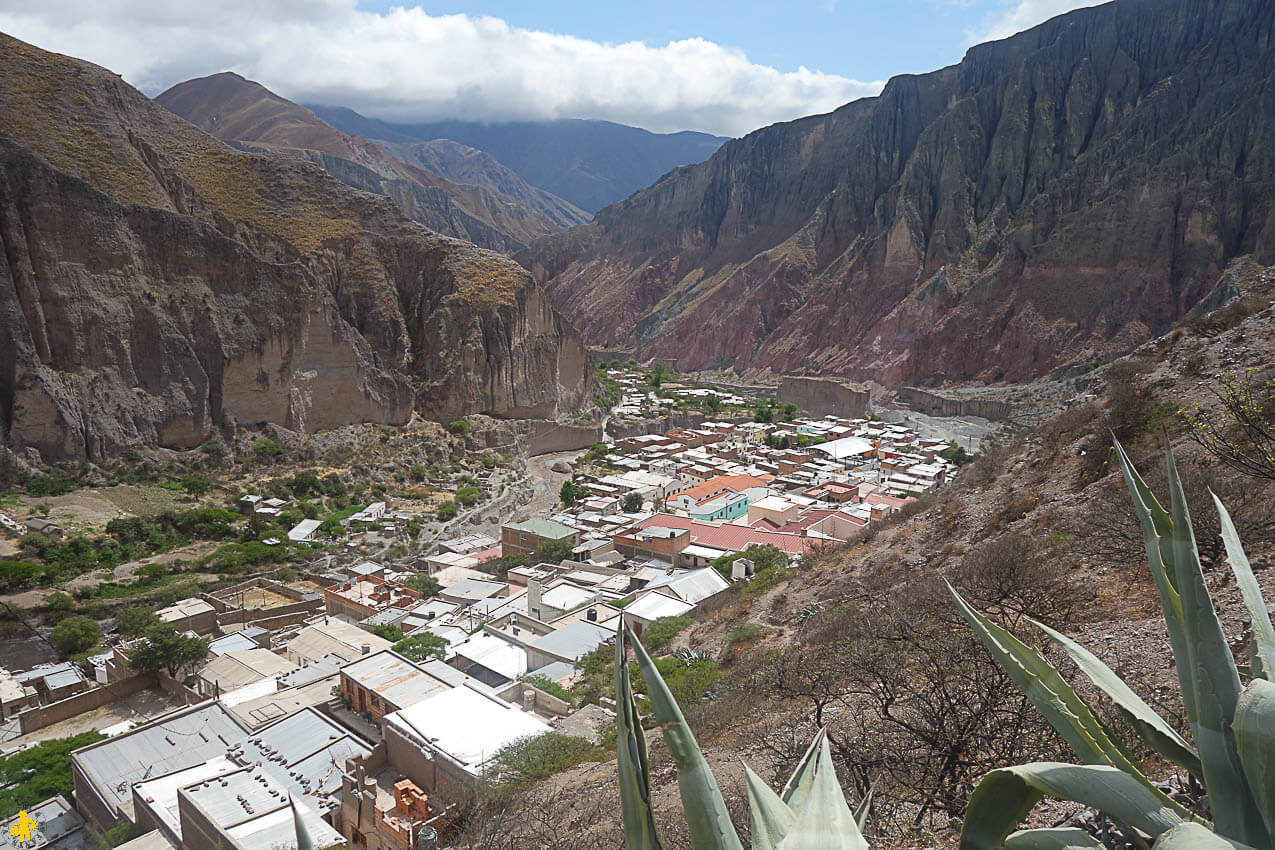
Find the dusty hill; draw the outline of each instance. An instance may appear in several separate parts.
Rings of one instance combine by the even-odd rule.
[[[1275,164],[1268,141],[1275,132],[1272,78],[1275,5],[1258,0],[1120,0],[1058,17],[1012,38],[973,47],[961,63],[932,73],[891,79],[879,97],[862,99],[828,114],[772,126],[725,144],[708,162],[675,170],[653,186],[598,213],[593,223],[547,238],[520,257],[593,346],[636,349],[641,357],[671,358],[684,370],[726,367],[761,377],[798,369],[897,384],[1032,378],[1061,364],[1131,347],[1166,329],[1212,289],[1229,259],[1249,252],[1268,262],[1275,253]]]
[[[956,613],[942,579],[1026,640],[1045,650],[1047,641],[1024,620],[1030,615],[1073,636],[1097,654],[1179,729],[1186,729],[1169,645],[1127,490],[1111,464],[1111,433],[1117,434],[1154,489],[1164,496],[1162,428],[1170,434],[1183,478],[1207,579],[1238,659],[1247,659],[1246,612],[1225,560],[1209,490],[1217,492],[1232,513],[1267,600],[1275,600],[1275,480],[1238,474],[1199,448],[1178,411],[1216,411],[1216,392],[1230,375],[1260,383],[1275,378],[1269,355],[1275,343],[1275,270],[1241,261],[1229,277],[1241,294],[1218,311],[1197,317],[1108,365],[1073,380],[1073,404],[1035,428],[985,453],[954,482],[850,545],[825,551],[778,583],[738,589],[678,636],[674,644],[708,652],[721,666],[721,679],[686,713],[743,834],[748,820],[741,759],[774,784],[786,778],[818,725],[827,726],[842,785],[852,802],[874,789],[867,836],[873,848],[954,847],[968,796],[983,773],[994,767],[1040,759],[1075,759],[1004,676]],[[470,823],[469,846],[502,850],[534,845],[569,850],[620,845],[618,782],[613,761],[581,765],[481,811]],[[687,848],[673,763],[655,730],[651,730],[654,793],[665,847]],[[1125,741],[1135,740],[1106,701],[1080,688]],[[1044,805],[1033,825],[1059,824],[1076,809]],[[1136,752],[1155,780],[1168,778],[1167,766],[1143,747]],[[1050,655],[1072,683],[1084,681],[1060,658]]]
[[[180,83],[156,97],[159,104],[219,139],[258,149],[307,157],[347,184],[393,198],[405,215],[445,235],[454,236],[494,250],[508,252],[521,248],[533,239],[588,220],[588,215],[558,198],[519,181],[514,174],[502,175],[503,180],[481,179],[471,168],[469,178],[455,182],[430,169],[396,159],[377,145],[335,129],[307,109],[278,96],[257,83],[232,73],[221,73]]]
[[[48,460],[98,458],[138,444],[188,448],[237,423],[274,422],[305,431],[358,421],[402,423],[415,412],[445,421],[468,412],[539,418],[575,408],[588,396],[589,372],[580,340],[522,269],[504,257],[431,232],[401,216],[388,200],[353,190],[302,159],[238,152],[163,109],[105,69],[0,36],[0,243],[0,436],[14,450],[36,449]]]
[[[345,107],[311,106],[320,117],[344,131],[380,141],[395,143],[428,142],[444,138],[488,153],[531,184],[552,193],[591,213],[646,187],[677,166],[704,161],[725,142],[724,138],[691,131],[662,134],[607,121],[575,119],[545,121],[485,123],[462,121],[446,121],[418,124],[399,124],[370,119]]]

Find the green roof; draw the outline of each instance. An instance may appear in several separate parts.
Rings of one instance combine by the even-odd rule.
[[[534,518],[521,522],[508,523],[504,527],[518,531],[530,533],[546,539],[560,539],[568,537],[576,533],[576,530],[551,520],[540,518]]]

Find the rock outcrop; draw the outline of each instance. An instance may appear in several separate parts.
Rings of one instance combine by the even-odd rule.
[[[557,197],[523,183],[506,168],[502,180],[480,179],[485,173],[478,164],[463,172],[467,178],[455,183],[428,166],[436,161],[419,155],[405,161],[365,139],[340,132],[306,109],[237,74],[227,72],[181,82],[157,96],[156,102],[213,136],[246,149],[299,156],[317,163],[337,179],[359,189],[389,196],[404,215],[442,234],[456,237],[507,254],[525,247],[531,240],[589,220],[589,215]],[[475,150],[471,161],[481,162],[483,155]],[[453,159],[461,159],[461,153],[453,151]]]
[[[591,372],[579,338],[523,270],[507,258],[434,233],[400,216],[389,200],[350,189],[303,159],[236,151],[169,113],[104,69],[0,37],[0,316],[0,439],[14,450],[37,449],[49,460],[102,458],[138,444],[188,448],[235,424],[274,423],[309,431],[354,422],[403,423],[415,412],[446,421],[472,412],[509,417],[548,417],[577,408],[588,398]]]
[[[1263,0],[1120,0],[1060,16],[1012,38],[973,47],[959,64],[932,73],[891,79],[880,96],[853,102],[831,113],[766,128],[726,144],[706,163],[677,169],[646,190],[599,212],[591,224],[548,237],[519,256],[592,346],[636,351],[641,358],[674,358],[680,369],[732,368],[759,380],[793,371],[874,380],[889,387],[971,380],[1027,379],[1074,360],[1127,349],[1170,326],[1211,291],[1230,259],[1250,253],[1263,263],[1275,259],[1275,5]]]

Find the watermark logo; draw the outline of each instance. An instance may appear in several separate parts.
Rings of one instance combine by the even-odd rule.
[[[15,838],[19,847],[32,841],[34,832],[38,827],[37,821],[28,814],[26,810],[21,810],[16,819],[10,826],[9,833],[10,837]]]

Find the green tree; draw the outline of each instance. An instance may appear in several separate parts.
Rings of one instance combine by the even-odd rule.
[[[657,361],[647,375],[647,383],[654,388],[659,388],[665,379],[671,375],[668,366],[662,361]]]
[[[128,639],[132,639],[142,636],[147,630],[161,622],[158,617],[150,607],[138,605],[124,608],[115,617],[115,629],[119,634]]]
[[[129,666],[137,672],[154,672],[164,670],[175,679],[182,669],[204,660],[208,653],[208,639],[184,635],[168,624],[162,623],[146,629],[144,640],[128,652]]]
[[[268,438],[262,438],[255,441],[252,446],[252,451],[254,456],[258,461],[265,462],[269,462],[275,460],[283,455],[283,449],[275,440]]]
[[[403,640],[404,634],[400,626],[389,624],[381,624],[373,627],[373,633],[376,635],[392,642],[397,642]]]
[[[328,518],[323,521],[316,530],[320,536],[331,538],[336,538],[341,536],[345,533],[345,529],[342,525],[340,521],[334,518]]]
[[[622,496],[621,503],[622,510],[629,513],[640,511],[643,505],[643,500],[641,495],[634,490]]]
[[[401,581],[401,583],[420,594],[424,598],[430,598],[437,594],[441,589],[441,585],[439,581],[432,576],[421,573],[408,576]]]
[[[196,474],[183,476],[179,481],[182,489],[189,495],[195,498],[205,495],[211,488],[211,482],[205,476]]]
[[[768,424],[774,422],[774,409],[767,407],[759,406],[754,409],[754,422]]]
[[[482,499],[482,491],[475,487],[469,486],[458,488],[455,495],[455,500],[463,506],[468,507],[475,505]]]
[[[410,469],[410,474],[413,481],[418,482],[422,482],[427,478],[428,471],[424,464],[413,464]]]
[[[790,402],[786,402],[779,405],[778,408],[782,421],[789,422],[793,421],[798,409],[796,405]]]
[[[392,645],[393,651],[413,661],[422,662],[432,659],[444,660],[448,646],[447,640],[430,632],[419,630]]]
[[[705,412],[715,414],[721,411],[723,407],[723,403],[721,398],[715,394],[711,393],[704,398],[702,405]]]
[[[75,615],[61,620],[52,630],[50,638],[54,646],[65,656],[70,656],[84,651],[94,646],[100,641],[102,635],[99,623],[85,616]]]
[[[458,513],[457,504],[453,501],[447,501],[439,505],[437,509],[437,515],[439,520],[445,522],[454,519]]]
[[[544,540],[536,550],[537,563],[558,563],[571,557],[574,544],[572,538],[568,537],[556,540]]]
[[[569,479],[563,482],[560,488],[560,500],[564,506],[569,507],[573,505],[577,497],[577,489],[575,484]]]
[[[44,607],[52,622],[57,623],[70,614],[74,607],[74,599],[68,594],[56,591],[43,598]]]

